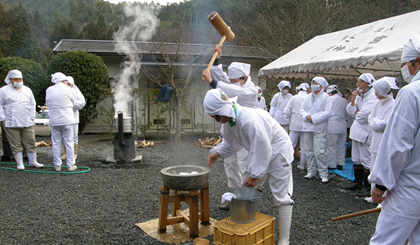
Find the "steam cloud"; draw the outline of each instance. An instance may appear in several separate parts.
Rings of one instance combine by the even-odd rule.
[[[126,4],[124,10],[125,16],[131,20],[126,26],[122,27],[116,32],[114,33],[113,37],[116,42],[114,49],[117,53],[126,55],[125,61],[121,65],[122,71],[116,78],[117,81],[111,85],[114,91],[114,108],[116,112],[120,111],[124,113],[124,115],[129,115],[129,105],[133,99],[131,95],[132,84],[135,78],[139,75],[140,71],[141,52],[137,46],[135,41],[145,41],[150,40],[160,22],[156,15],[150,10],[144,8],[136,4]]]

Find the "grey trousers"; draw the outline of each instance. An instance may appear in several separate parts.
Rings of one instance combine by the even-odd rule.
[[[19,128],[8,128],[6,127],[4,128],[6,133],[7,138],[10,144],[11,150],[13,155],[23,151],[23,145],[28,153],[36,153],[36,145],[35,147],[36,142],[34,130],[34,126],[29,126],[31,127]]]

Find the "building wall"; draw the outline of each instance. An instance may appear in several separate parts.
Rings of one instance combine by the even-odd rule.
[[[181,113],[181,118],[185,124],[182,127],[182,131],[187,134],[192,133],[220,133],[220,124],[216,123],[214,119],[205,114],[202,102],[206,93],[210,88],[208,84],[199,77],[198,84],[190,92],[185,104],[186,110]],[[151,102],[157,98],[143,98],[143,96],[133,98],[132,106],[134,113],[132,117],[137,127],[139,127],[150,122],[151,124],[148,134],[156,134],[157,129],[156,120],[157,103]],[[93,123],[87,126],[84,131],[86,133],[96,133],[111,132],[111,128],[110,124],[112,120],[112,115],[110,114],[112,107],[112,99],[108,98],[97,105],[104,113],[97,118]],[[109,72],[109,77],[116,79],[121,70],[120,65],[124,58],[120,56],[102,56]],[[135,80],[134,87],[146,90],[154,86],[152,82],[141,73]],[[258,70],[267,63],[261,62],[258,63],[251,63],[251,77],[254,83],[258,86]],[[174,115],[169,112],[166,114],[167,124],[173,126]],[[265,84],[259,85],[264,88]],[[140,130],[137,128],[139,135]]]

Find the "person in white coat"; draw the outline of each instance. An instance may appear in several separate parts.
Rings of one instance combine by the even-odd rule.
[[[74,157],[74,142],[73,125],[75,124],[75,120],[73,112],[74,105],[76,98],[75,92],[67,85],[67,78],[62,72],[57,72],[51,75],[51,81],[56,84],[46,89],[46,104],[49,109],[49,124],[51,127],[51,134],[52,146],[53,160],[55,171],[61,171],[62,160],[60,159],[61,144],[63,140],[67,155],[66,163],[68,171],[73,171],[77,169]]]
[[[306,83],[301,83],[296,89],[298,93],[291,98],[288,102],[284,110],[284,112],[287,118],[290,119],[290,129],[289,136],[291,140],[293,148],[296,149],[297,143],[300,142],[300,162],[298,168],[303,171],[305,170],[306,156],[305,151],[304,138],[304,134],[302,130],[303,128],[303,120],[300,114],[300,108],[303,102],[308,95],[309,85]]]
[[[372,85],[375,91],[375,94],[378,100],[369,116],[368,120],[369,126],[371,130],[371,143],[370,147],[371,155],[371,169],[373,168],[376,158],[378,149],[386,126],[388,122],[390,116],[393,110],[394,102],[392,91],[398,89],[399,89],[396,84],[396,79],[392,77],[384,77],[376,81],[376,82]],[[365,200],[370,203],[374,203],[371,197],[366,197]],[[371,184],[371,189],[373,187]]]
[[[267,111],[267,107],[265,98],[263,97],[263,93],[261,88],[258,86],[256,86],[258,90],[258,92],[257,103],[256,108],[259,108],[264,110]]]
[[[231,98],[237,97],[237,103],[245,107],[251,108],[255,108],[257,103],[258,89],[252,81],[250,74],[251,65],[245,63],[233,62],[228,66],[228,74],[224,73],[220,61],[220,57],[222,49],[218,44],[213,51],[219,53],[210,71],[203,70],[203,76],[208,84],[213,88],[219,88]],[[235,154],[225,159],[224,160],[225,171],[228,179],[228,187],[231,189],[240,188],[243,182],[243,175],[245,171],[247,163],[248,154],[247,149],[243,148]],[[220,205],[219,208],[223,210],[228,210],[228,205]],[[222,128],[222,135],[224,138],[224,133]]]
[[[206,113],[222,124],[224,135],[224,140],[218,145],[211,150],[207,160],[209,167],[220,157],[229,157],[239,150],[244,147],[249,153],[248,162],[245,176],[246,178],[242,186],[250,188],[256,188],[263,185],[265,179],[268,179],[271,191],[274,197],[274,201],[278,211],[278,226],[280,239],[278,244],[289,244],[289,239],[293,205],[293,201],[291,197],[293,193],[293,185],[291,164],[293,160],[293,148],[290,139],[285,131],[266,111],[262,110],[243,107],[223,94],[222,90],[214,89],[207,92],[203,102]]]
[[[404,80],[410,83],[401,89],[394,104],[394,108],[384,132],[375,163],[368,180],[375,185],[372,191],[372,198],[377,203],[382,203],[382,209],[378,218],[375,232],[370,242],[371,245],[405,244],[407,238],[410,244],[420,244],[420,146],[420,71],[420,34],[416,35],[406,42],[403,48],[401,60],[402,66],[401,70]]]
[[[78,143],[79,121],[79,110],[81,110],[85,105],[86,104],[85,99],[83,95],[75,84],[74,82],[74,78],[71,76],[67,76],[67,85],[74,91],[76,96],[74,105],[73,109],[73,113],[75,118],[75,122],[77,122],[73,125],[74,143],[74,157],[77,161]],[[65,154],[60,158],[63,160],[67,159],[67,155]]]
[[[369,173],[370,175],[371,156],[370,151],[371,137],[369,137],[370,133],[370,129],[368,123],[368,118],[374,106],[378,100],[372,87],[372,83],[374,83],[375,79],[371,73],[363,73],[358,79],[356,84],[357,88],[352,94],[352,102],[347,105],[347,111],[350,115],[354,115],[354,120],[350,130],[350,138],[352,141],[352,157],[355,180],[348,186],[344,187],[345,189],[352,190],[363,188],[361,192],[355,194],[359,196],[369,196],[370,190],[370,184],[367,180]]]
[[[17,170],[24,170],[25,168],[23,161],[23,146],[25,147],[30,167],[42,168],[44,165],[37,162],[36,155],[36,142],[34,130],[34,124],[36,103],[31,89],[23,84],[23,77],[21,71],[17,70],[10,70],[4,81],[7,85],[2,87],[0,90],[0,121],[5,130],[6,136],[9,142],[12,153],[17,164]]]
[[[347,100],[343,98],[341,94],[338,89],[337,85],[330,85],[325,92],[330,96],[327,101],[327,110],[330,112],[331,116],[328,120],[327,133],[327,160],[329,169],[336,169],[343,170],[343,166],[345,165],[345,157],[347,126],[346,120],[347,116],[347,112],[346,110],[347,104]]]
[[[293,96],[289,92],[291,85],[289,81],[283,80],[278,85],[280,92],[276,93],[273,97],[270,104],[270,115],[289,133],[290,118],[289,120],[284,113],[284,109],[286,106],[288,102]]]
[[[316,177],[318,172],[321,179],[322,183],[328,183],[328,172],[326,160],[326,142],[327,126],[328,120],[331,115],[329,111],[326,108],[327,100],[329,96],[323,91],[329,85],[326,79],[322,77],[313,77],[311,84],[311,88],[313,92],[307,96],[301,106],[300,111],[301,116],[304,121],[303,127],[306,158],[308,172],[305,178],[310,179]]]

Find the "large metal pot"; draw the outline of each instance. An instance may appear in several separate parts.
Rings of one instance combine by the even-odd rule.
[[[262,193],[254,189],[250,188],[239,188],[237,189],[233,189],[232,192],[235,196],[229,203],[229,209],[232,221],[239,223],[250,223],[254,221],[256,212],[258,212],[258,209],[262,195]]]
[[[123,133],[131,133],[133,132],[132,125],[132,118],[130,117],[123,117],[123,123],[122,130],[123,128]],[[119,133],[118,130],[118,117],[114,117],[114,121],[112,129],[112,133]]]

